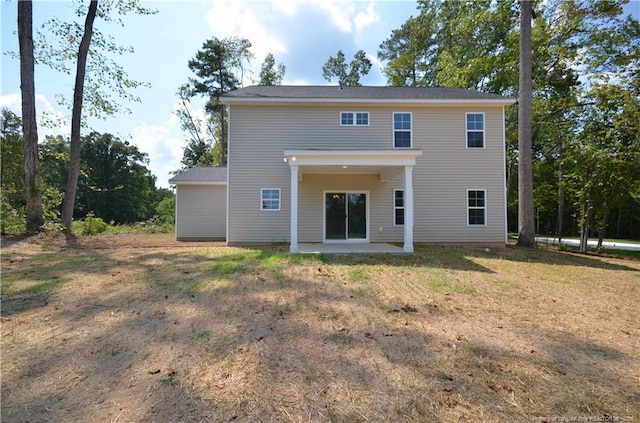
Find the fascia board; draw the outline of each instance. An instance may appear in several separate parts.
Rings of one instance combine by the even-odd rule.
[[[378,99],[342,98],[338,99],[334,98],[274,98],[270,97],[260,98],[251,97],[249,98],[227,97],[221,97],[221,103],[228,105],[241,104],[249,105],[253,104],[266,105],[289,104],[367,104],[384,105],[388,104],[417,105],[488,105],[505,106],[515,104],[516,99],[512,98],[496,99]]]

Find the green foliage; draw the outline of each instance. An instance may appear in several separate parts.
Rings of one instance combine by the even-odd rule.
[[[157,216],[159,221],[165,223],[174,223],[175,219],[175,206],[176,200],[175,196],[171,196],[173,197],[166,198],[160,201],[157,206],[156,209]]]
[[[3,234],[23,234],[26,230],[26,226],[24,206],[17,208],[5,200],[3,195],[0,202],[0,232]]]
[[[0,109],[0,178],[2,197],[3,201],[12,207],[17,208],[24,203],[24,160],[22,130],[22,123],[21,119],[7,108]]]
[[[74,232],[80,235],[95,235],[103,233],[107,231],[109,225],[103,220],[99,217],[95,217],[93,213],[89,212],[83,220],[75,222],[74,228]]]
[[[159,220],[158,217],[154,217],[146,221],[131,224],[117,225],[111,224],[104,233],[109,235],[130,234],[152,234],[173,233],[175,229],[174,223],[166,223]]]
[[[569,191],[573,193],[576,205],[580,212],[578,218],[582,233],[588,234],[592,220],[603,237],[611,210],[633,196],[640,184],[640,96],[639,87],[629,86],[623,88],[620,84],[594,83],[586,94],[587,108],[581,116],[581,124],[580,129],[568,152],[571,156],[573,165],[566,176],[566,185]],[[580,249],[586,252],[586,243]]]
[[[362,76],[367,75],[371,68],[372,64],[364,51],[360,50],[355,54],[353,60],[350,62],[348,70],[344,53],[339,49],[335,58],[331,56],[323,66],[322,70],[324,78],[330,83],[333,78],[337,78],[339,86],[361,86],[360,79]]]
[[[419,15],[410,18],[386,40],[380,46],[378,57],[387,62],[384,71],[390,85],[427,86],[445,86],[467,88],[494,92],[503,91],[503,87],[512,87],[517,84],[518,39],[517,34],[518,10],[514,1],[497,2],[481,1],[455,1],[423,0],[418,3]]]
[[[146,153],[139,152],[138,148],[109,134],[100,134],[93,132],[82,139],[81,152],[83,159],[78,185],[78,189],[76,205],[76,215],[82,216],[91,211],[106,221],[114,221],[118,223],[129,223],[149,219],[155,212],[155,204],[153,204],[153,192],[155,188],[155,177],[151,175],[146,165],[148,161]]]
[[[246,64],[254,57],[250,50],[251,42],[247,39],[236,37],[221,39],[214,37],[205,42],[194,58],[188,61],[189,69],[195,74],[195,78],[189,78],[189,83],[180,87],[178,94],[182,100],[181,104],[182,108],[178,112],[182,128],[187,130],[191,137],[190,146],[202,146],[210,148],[211,161],[204,155],[208,165],[225,166],[227,161],[226,145],[227,135],[226,114],[225,107],[220,102],[221,95],[238,87],[243,79]],[[201,137],[201,126],[188,110],[188,99],[198,94],[208,99],[204,109],[207,114],[207,141]],[[183,159],[183,165],[185,161],[193,164],[194,159]],[[185,167],[193,167],[186,163]]]
[[[59,232],[63,230],[63,228],[59,221],[60,215],[60,205],[62,204],[63,194],[58,189],[51,187],[47,187],[44,191],[42,196],[44,223],[43,228],[44,232],[48,234]]]
[[[631,193],[640,192],[637,186],[638,175],[630,173],[628,164],[636,160],[628,147],[640,144],[637,137],[638,111],[630,99],[637,99],[640,85],[640,24],[637,17],[623,15],[623,7],[629,0],[552,0],[546,3],[533,2],[536,11],[532,28],[534,193],[538,230],[547,234],[556,233],[561,225],[564,234],[571,233],[586,216],[579,217],[590,209],[596,226],[616,225],[618,236],[640,237],[637,214],[640,203]],[[519,35],[519,5],[516,0],[498,1],[419,0],[419,14],[409,19],[379,46],[378,57],[386,63],[384,71],[389,84],[411,86],[447,86],[473,89],[515,97],[519,95],[518,77]],[[516,230],[518,156],[517,105],[505,111],[509,230]],[[578,199],[586,196],[591,191],[589,204]],[[619,145],[620,141],[625,136],[628,146]],[[595,203],[606,206],[597,211]]]
[[[266,57],[261,67],[259,85],[264,85],[268,86],[277,85],[281,85],[286,69],[285,65],[281,63],[276,66],[275,58],[271,52]]]
[[[178,90],[177,94],[180,102],[180,107],[175,111],[180,123],[181,130],[189,135],[188,143],[184,150],[182,161],[183,167],[174,173],[178,173],[190,168],[200,166],[213,166],[218,162],[220,158],[214,154],[214,148],[216,141],[221,139],[220,134],[216,125],[215,115],[206,116],[204,119],[191,113],[190,106],[190,100],[195,94],[192,88],[189,84],[183,84]]]

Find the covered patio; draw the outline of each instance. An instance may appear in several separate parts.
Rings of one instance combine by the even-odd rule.
[[[303,252],[298,241],[298,219],[299,183],[306,173],[317,174],[377,174],[381,181],[386,181],[399,174],[404,174],[404,232],[402,252],[410,253],[414,251],[413,242],[414,209],[413,192],[413,169],[416,163],[416,157],[422,155],[422,150],[416,149],[395,149],[308,149],[284,150],[284,161],[289,165],[290,171],[291,204],[290,239],[290,253],[296,253]],[[367,253],[366,248],[374,244],[364,242],[357,246],[352,243],[343,244],[342,253],[355,252],[360,249]],[[318,245],[334,244],[328,243]]]

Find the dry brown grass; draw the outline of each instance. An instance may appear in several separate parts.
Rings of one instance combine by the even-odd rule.
[[[542,250],[420,247],[415,255],[288,256],[284,245],[259,248],[229,248],[216,243],[177,243],[162,234],[81,238],[71,244],[58,237],[42,237],[2,246],[2,422],[44,421],[157,422],[171,421],[316,422],[448,422],[559,421],[557,417],[591,419],[595,421],[640,421],[640,261],[580,256]]]

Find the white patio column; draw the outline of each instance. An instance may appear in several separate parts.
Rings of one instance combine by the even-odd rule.
[[[405,178],[404,201],[404,244],[403,248],[404,252],[410,253],[414,253],[413,238],[414,216],[414,209],[412,175],[413,166],[405,166]]]
[[[291,173],[291,179],[290,183],[291,195],[290,227],[290,253],[299,253],[298,244],[298,165],[290,165]]]

